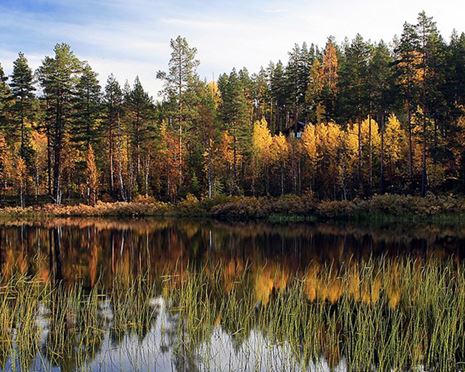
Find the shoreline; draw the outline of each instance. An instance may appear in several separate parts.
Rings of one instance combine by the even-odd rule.
[[[416,196],[376,195],[367,199],[356,199],[349,201],[332,201],[318,200],[309,195],[288,195],[280,197],[246,197],[238,196],[199,200],[192,195],[175,204],[151,200],[124,202],[99,202],[94,206],[82,204],[74,205],[61,205],[49,204],[25,207],[5,207],[0,209],[0,219],[20,218],[85,217],[121,217],[130,218],[153,217],[200,217],[236,221],[263,220],[271,222],[298,222],[341,221],[382,223],[397,222],[419,222],[458,223],[465,222],[465,196],[439,196],[429,195],[424,198]]]

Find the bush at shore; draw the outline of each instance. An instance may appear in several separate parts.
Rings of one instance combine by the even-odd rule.
[[[242,196],[224,197],[200,200],[190,195],[185,199],[176,204],[157,201],[149,198],[144,198],[129,202],[100,202],[93,206],[81,204],[77,205],[61,205],[49,204],[24,208],[10,207],[0,209],[0,217],[77,216],[127,217],[158,216],[205,216],[224,219],[267,219],[273,216],[324,219],[367,218],[381,217],[392,218],[428,218],[442,216],[465,217],[465,197],[452,195],[444,196],[436,196],[431,194],[423,198],[417,196],[385,195],[376,195],[367,199],[360,199],[336,201],[317,200],[311,193],[300,196],[296,195],[288,195],[276,198],[272,197],[246,197]]]

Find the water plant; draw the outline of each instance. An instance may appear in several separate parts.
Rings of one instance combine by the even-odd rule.
[[[128,349],[128,343],[152,344],[168,353],[174,365],[201,369],[224,368],[288,368],[305,370],[322,363],[331,369],[341,365],[350,370],[398,370],[411,369],[452,370],[465,356],[465,268],[463,263],[452,259],[383,258],[379,259],[350,260],[322,265],[311,263],[301,271],[290,273],[278,264],[254,268],[248,264],[230,267],[207,261],[203,266],[189,265],[180,272],[152,272],[129,279],[116,278],[111,284],[99,282],[90,290],[77,283],[72,284],[44,282],[35,277],[13,276],[2,284],[0,291],[0,367],[25,371],[33,366],[43,369],[56,365],[66,369],[103,369],[116,361],[101,356]],[[141,346],[140,351],[131,356],[131,363],[150,367],[150,353]]]

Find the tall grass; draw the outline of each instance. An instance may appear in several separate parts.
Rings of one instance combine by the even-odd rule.
[[[32,361],[42,361],[44,367],[56,365],[71,369],[88,368],[98,354],[107,348],[106,339],[115,347],[122,344],[129,335],[143,341],[161,318],[160,299],[166,306],[163,317],[167,319],[158,338],[168,333],[170,351],[179,363],[200,365],[205,369],[214,368],[218,355],[211,351],[218,347],[217,331],[227,334],[233,345],[220,355],[230,358],[243,358],[242,363],[248,363],[246,355],[253,356],[261,368],[279,369],[293,364],[293,368],[306,369],[324,359],[332,369],[344,362],[348,370],[399,370],[424,368],[443,371],[455,370],[457,363],[465,359],[465,266],[452,259],[442,262],[384,258],[379,260],[351,261],[338,265],[312,266],[292,276],[275,267],[264,267],[259,271],[253,271],[247,265],[232,273],[217,265],[209,264],[199,268],[191,267],[181,275],[159,274],[154,281],[148,275],[134,278],[129,282],[116,279],[108,288],[99,283],[87,292],[79,285],[52,285],[21,277],[12,277],[0,287],[0,368],[13,365],[19,370],[30,370]],[[256,334],[263,335],[264,345],[251,341]],[[264,351],[280,349],[280,358]]]

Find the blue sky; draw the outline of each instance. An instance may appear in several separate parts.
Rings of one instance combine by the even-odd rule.
[[[162,84],[154,78],[158,69],[165,69],[169,58],[169,40],[179,34],[185,36],[191,44],[197,48],[201,63],[199,74],[208,79],[232,68],[245,66],[251,71],[257,71],[261,65],[267,65],[270,60],[287,59],[287,53],[295,42],[300,43],[304,41],[324,45],[327,36],[334,35],[337,41],[342,41],[345,36],[353,38],[358,31],[367,39],[390,41],[395,33],[400,33],[404,21],[414,22],[419,11],[424,10],[435,18],[444,36],[448,37],[454,28],[464,32],[463,15],[465,11],[465,0],[393,0],[389,1],[369,0],[247,0],[226,1],[198,0],[179,1],[140,0],[0,0],[0,61],[7,72],[11,72],[11,65],[18,51],[23,51],[34,68],[38,67],[44,56],[52,54],[53,46],[58,42],[68,42],[80,59],[87,60],[98,73],[103,84],[108,74],[114,73],[123,84],[127,78],[131,83],[138,74],[144,87],[155,97]]]

